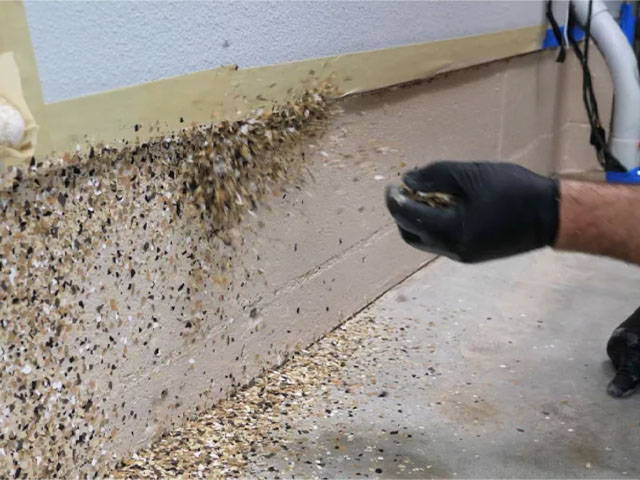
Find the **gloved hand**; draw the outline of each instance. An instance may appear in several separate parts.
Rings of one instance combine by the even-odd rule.
[[[428,206],[402,187],[391,186],[387,188],[386,195],[387,206],[398,225],[403,239],[413,247],[440,254],[464,262],[477,262],[516,254],[553,244],[558,230],[559,214],[559,181],[538,175],[518,165],[503,163],[476,163],[440,162],[407,172],[402,179],[411,192],[440,192],[453,195],[455,203],[447,207]]]

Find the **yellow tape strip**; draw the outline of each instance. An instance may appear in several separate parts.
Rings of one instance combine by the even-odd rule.
[[[43,105],[35,59],[21,2],[0,2],[3,30],[9,19],[11,28],[2,35],[9,40],[0,43],[0,47],[13,49],[20,69],[26,98],[41,130],[35,154],[40,156],[72,150],[78,145],[83,149],[89,144],[142,140],[153,134],[170,132],[188,124],[238,118],[253,109],[284,101],[304,89],[328,79],[344,94],[356,93],[429,77],[439,73],[538,50],[545,29],[540,26],[433,42],[248,69],[226,67],[194,73],[101,93]]]

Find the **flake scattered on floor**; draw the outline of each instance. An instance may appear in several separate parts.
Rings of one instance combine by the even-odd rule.
[[[168,475],[263,478],[615,478],[640,476],[636,458],[640,446],[639,423],[634,420],[640,407],[640,394],[622,401],[610,398],[605,391],[611,372],[604,349],[608,336],[618,323],[637,307],[635,298],[640,269],[598,258],[545,251],[471,267],[439,259],[381,298],[367,310],[249,388],[127,462],[116,476],[162,477]]]
[[[343,367],[351,356],[371,338],[393,334],[394,329],[381,326],[372,318],[364,314],[344,324],[312,347],[296,354],[281,368],[270,372],[257,380],[253,385],[223,401],[209,413],[192,421],[166,435],[149,449],[139,452],[114,473],[115,478],[126,478],[136,476],[148,478],[169,477],[187,474],[203,478],[211,476],[218,477],[243,476],[247,464],[258,456],[269,457],[280,449],[286,449],[291,428],[290,420],[307,416],[318,399],[328,394],[331,387],[336,386],[347,390],[360,387],[343,383],[340,379]]]

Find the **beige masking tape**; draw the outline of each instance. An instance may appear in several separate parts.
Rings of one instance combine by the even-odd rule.
[[[86,148],[90,144],[143,140],[149,136],[170,132],[193,123],[204,123],[223,119],[232,120],[244,116],[248,111],[284,101],[302,90],[329,79],[342,95],[357,93],[430,77],[438,73],[539,50],[544,27],[529,27],[495,33],[337,56],[248,69],[225,67],[162,80],[44,105],[45,119],[37,118],[44,133],[36,151],[39,156]]]
[[[20,143],[13,147],[5,145],[0,145],[0,164],[7,166],[26,164],[34,154],[37,137],[37,133],[38,127],[26,102],[23,93],[20,76],[17,65],[12,52],[0,54],[0,105],[9,105],[17,110],[23,118],[25,127],[24,134]]]

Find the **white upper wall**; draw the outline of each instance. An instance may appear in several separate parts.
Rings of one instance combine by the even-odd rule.
[[[201,1],[44,1],[26,0],[26,10],[46,103],[230,64],[250,67],[457,37],[537,25],[544,22],[544,4],[543,0],[515,1],[295,1],[266,2],[247,1],[225,2]]]
[[[262,2],[248,1],[226,2],[198,1],[34,1],[27,0],[26,9],[46,103],[229,64],[250,67],[449,38],[535,25],[543,22],[543,3],[539,1],[440,1],[436,2],[404,1],[300,1]]]

